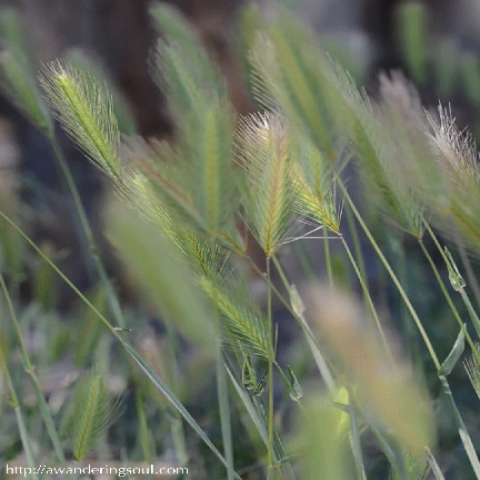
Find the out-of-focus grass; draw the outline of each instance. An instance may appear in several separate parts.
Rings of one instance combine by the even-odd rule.
[[[475,449],[479,434],[472,424],[478,413],[462,406],[474,396],[466,387],[468,377],[478,392],[477,307],[469,292],[476,275],[464,251],[477,252],[480,236],[476,202],[480,179],[475,149],[443,109],[439,120],[424,113],[414,88],[400,74],[382,77],[379,98],[373,102],[319,46],[315,34],[280,8],[264,18],[247,10],[245,24],[252,39],[245,64],[252,76],[252,93],[267,112],[238,119],[229,101],[222,78],[186,21],[170,7],[155,5],[151,15],[163,34],[152,60],[157,81],[166,92],[178,135],[169,143],[120,135],[121,100],[111,97],[96,68],[82,61],[78,66],[57,62],[43,71],[39,88],[14,33],[0,61],[5,89],[53,145],[75,201],[80,231],[100,281],[90,292],[80,292],[54,264],[56,252],[36,246],[23,231],[21,215],[11,221],[11,205],[2,204],[2,260],[12,251],[12,234],[29,247],[18,262],[1,262],[0,371],[2,383],[0,457],[11,465],[73,465],[81,461],[122,462],[125,466],[164,462],[187,469],[192,478],[344,479],[365,478],[425,479],[430,472],[438,480],[454,455],[453,475],[480,479],[480,464]],[[108,239],[137,292],[134,302],[126,303],[106,273],[81,202],[51,125],[55,117],[97,166],[110,176],[115,188],[106,214]],[[411,21],[401,37],[415,79],[425,81],[425,38],[418,34],[424,10],[415,5],[402,14]],[[56,310],[50,272],[60,276],[78,294],[78,304],[63,312]],[[18,292],[19,279],[34,274],[33,297],[27,302]],[[264,272],[249,254],[253,237],[265,254]],[[265,308],[255,305],[253,288],[262,284]],[[325,271],[315,271],[319,262],[310,251],[322,252]],[[135,133],[130,119],[122,119],[123,133]],[[328,288],[306,279],[307,275],[328,281]],[[357,186],[344,172],[359,172]],[[363,199],[350,195],[352,188],[363,189]],[[293,285],[295,257],[301,267]],[[459,360],[471,355],[465,372]],[[439,232],[449,240],[450,255]]]

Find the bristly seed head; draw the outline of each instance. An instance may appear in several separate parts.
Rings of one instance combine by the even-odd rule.
[[[267,256],[272,256],[280,247],[289,225],[291,213],[293,187],[289,172],[290,157],[287,131],[279,115],[271,113],[260,113],[247,116],[240,120],[239,128],[236,138],[239,162],[246,171],[250,190],[245,197],[245,205],[251,226]]]
[[[432,129],[430,136],[431,143],[435,156],[441,167],[445,169],[451,180],[455,183],[466,180],[473,181],[480,184],[480,174],[478,166],[478,157],[475,144],[470,133],[465,131],[460,131],[455,123],[455,119],[452,117],[451,108],[445,109],[439,104],[439,120],[434,119],[431,115],[427,115]]]

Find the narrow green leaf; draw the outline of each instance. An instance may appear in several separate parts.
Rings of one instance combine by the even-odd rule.
[[[249,362],[249,360],[245,360],[245,361],[242,368],[242,383],[247,390],[253,390],[255,387],[255,380],[253,377],[253,373],[251,365]]]
[[[234,386],[253,423],[257,429],[265,445],[268,446],[268,430],[266,424],[264,420],[257,410],[255,406],[252,402],[250,395],[243,389],[227,365],[224,365]]]
[[[439,376],[442,386],[443,391],[446,396],[452,412],[455,423],[458,429],[459,435],[466,453],[469,459],[477,479],[480,480],[480,463],[474,446],[470,436],[457,407],[447,379],[445,376]]]
[[[435,458],[429,449],[427,449],[427,458],[432,472],[434,476],[435,480],[445,480],[445,478]]]
[[[252,397],[244,390],[236,379],[229,367],[225,363],[225,367],[235,388],[253,423],[257,429],[266,447],[268,448],[269,442],[269,438],[267,425],[265,415],[257,397]],[[276,431],[274,437],[274,458],[277,465],[280,465],[280,467],[286,480],[294,480],[295,478],[292,467],[286,457],[283,446]]]
[[[179,400],[170,389],[155,372],[135,350],[121,337],[117,337],[122,345],[131,357],[139,366],[152,382],[157,389],[165,396],[170,403],[182,416],[226,468],[228,468],[228,463],[223,456],[213,444],[205,433]],[[235,478],[241,480],[241,477],[235,472]]]
[[[9,217],[0,211],[0,216],[8,222],[28,243],[55,271],[69,286],[88,307],[94,312],[120,343],[127,352],[152,382],[155,387],[163,394],[172,405],[181,415],[226,467],[228,463],[208,438],[201,428],[169,388],[145,361],[122,337],[112,326],[108,321],[95,307],[58,268],[35,244]],[[235,473],[235,478],[241,480],[239,475]]]
[[[288,375],[290,382],[290,395],[291,399],[295,401],[299,401],[303,396],[303,390],[297,378],[292,369],[289,365],[287,365],[287,369]]]
[[[22,443],[24,449],[28,464],[32,472],[37,472],[38,468],[38,462],[36,461],[34,456],[29,434],[26,426],[25,419],[21,410],[19,406],[15,408],[15,413]],[[39,478],[37,474],[33,473],[30,477],[37,479]]]
[[[253,391],[253,395],[258,396],[262,395],[262,393],[266,390],[268,377],[268,371],[269,370],[265,371],[257,385]]]
[[[360,433],[358,425],[358,420],[356,412],[354,407],[350,400],[348,407],[350,418],[350,441],[352,449],[357,476],[357,480],[367,480],[364,462],[362,453]]]
[[[465,336],[464,329],[461,329],[453,346],[452,349],[446,359],[442,364],[438,372],[439,375],[445,376],[449,375],[457,363],[464,350],[465,346]],[[465,323],[462,327],[466,328]]]
[[[218,398],[222,436],[222,440],[224,449],[224,453],[227,463],[227,476],[228,480],[233,480],[235,475],[234,466],[231,419],[230,412],[230,403],[228,389],[227,379],[222,355],[220,342],[217,342],[216,366]]]
[[[139,426],[139,432],[138,434],[142,452],[144,461],[146,461],[149,465],[152,461],[152,446],[151,448],[149,429],[145,412],[145,405],[140,391],[137,391],[135,395],[136,405],[136,410],[138,418]]]

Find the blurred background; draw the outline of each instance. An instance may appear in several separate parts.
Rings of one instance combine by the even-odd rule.
[[[315,28],[324,46],[352,75],[358,84],[374,96],[379,72],[400,69],[417,85],[426,108],[451,102],[454,116],[462,128],[468,125],[477,137],[480,132],[478,110],[480,106],[480,4],[477,0],[435,0],[413,1],[383,0],[282,0]],[[54,59],[68,57],[73,49],[82,51],[99,63],[111,81],[123,95],[137,125],[137,132],[146,137],[169,138],[173,132],[161,93],[149,74],[149,54],[155,43],[155,35],[148,12],[150,1],[143,0],[1,0],[0,7],[3,11],[12,8],[19,13],[26,36],[25,41],[38,68]],[[75,236],[69,227],[68,210],[61,200],[64,194],[49,147],[39,132],[28,124],[4,96],[0,96],[0,161],[3,169],[8,169],[6,182],[14,189],[21,185],[21,195],[32,208],[30,222],[32,236],[41,242],[44,237],[55,244],[55,249],[75,248]],[[179,0],[169,2],[181,10],[197,30],[225,77],[234,106],[242,115],[256,108],[246,86],[248,80],[241,61],[242,50],[248,42],[239,35],[244,0]],[[60,134],[65,152],[93,223],[98,221],[95,208],[102,191],[102,179],[64,135]],[[78,255],[68,255],[60,261],[80,286],[88,284]],[[259,9],[268,10],[270,1],[258,0]]]
[[[401,71],[417,86],[426,109],[436,109],[439,102],[450,107],[461,129],[468,126],[476,139],[480,138],[480,0],[435,0],[413,1],[376,0],[284,0],[282,1],[315,29],[324,48],[349,71],[356,83],[374,97],[377,93],[379,72]],[[0,16],[15,9],[21,21],[22,38],[39,72],[47,62],[60,58],[70,58],[79,51],[86,54],[98,64],[123,98],[135,122],[134,131],[148,138],[171,139],[175,134],[162,93],[149,74],[149,57],[157,36],[151,23],[148,0],[0,0]],[[85,292],[96,282],[85,263],[70,213],[69,196],[62,184],[53,153],[41,133],[24,118],[7,97],[0,93],[0,200],[4,209],[11,208],[34,241],[51,256],[72,281]],[[243,0],[173,0],[169,2],[179,8],[197,31],[225,78],[233,105],[239,113],[245,114],[258,109],[249,93],[248,76],[243,59],[250,39],[246,38],[242,13]],[[122,277],[102,235],[101,203],[109,188],[107,181],[59,128],[59,138],[112,275]],[[452,327],[438,309],[438,298],[428,288],[432,280],[422,270],[418,252],[413,251],[404,262],[407,283],[413,296],[421,297],[421,308],[430,322],[428,327],[442,356],[448,354],[446,338],[454,338]],[[28,264],[18,281],[20,303],[26,305],[41,298],[42,289],[46,291],[48,309],[71,310],[75,295],[64,283],[50,278],[43,264],[29,254],[20,260]],[[448,468],[461,450],[455,429],[450,425],[441,425],[442,465]],[[474,426],[470,432],[475,441],[480,441],[478,409],[468,408],[473,393],[463,386],[459,395],[466,416]],[[374,260],[368,265],[371,284],[379,283],[378,291],[390,296],[385,278],[376,277]],[[384,301],[394,317],[402,315],[401,301],[391,296]],[[1,21],[0,40],[7,35],[11,38],[10,23]],[[257,0],[258,10],[268,14],[271,3],[266,0]],[[189,396],[193,409],[201,410],[195,399],[202,397],[194,392]],[[279,330],[280,343],[289,341],[291,332]],[[125,285],[122,289],[122,300],[129,300],[130,291]],[[149,322],[149,327],[159,330],[158,323]],[[151,342],[153,337],[148,330],[144,338]],[[457,469],[459,479],[467,478]],[[55,288],[42,288],[53,283]]]

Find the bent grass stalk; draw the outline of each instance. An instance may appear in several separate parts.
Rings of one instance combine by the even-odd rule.
[[[120,326],[125,327],[120,306],[98,254],[98,249],[95,243],[81,199],[67,163],[64,157],[55,134],[51,113],[44,102],[28,64],[28,56],[17,49],[12,52],[6,51],[1,55],[0,64],[3,75],[2,84],[11,98],[39,129],[51,145],[58,164],[62,173],[62,179],[66,184],[73,200],[78,218],[84,233],[79,235],[81,246],[85,252],[85,242],[91,253],[100,278],[107,293],[111,310]],[[90,115],[91,111],[82,103],[84,91],[79,91],[81,95],[77,95],[74,107],[81,110],[81,122],[73,124],[79,128],[69,130],[73,137],[77,134],[93,149],[95,153],[110,153],[113,159],[116,152],[111,148],[107,141],[99,142],[98,138],[104,140],[101,135],[95,135],[96,129],[95,117]],[[57,63],[57,87],[61,93],[71,92],[71,83],[66,71]],[[108,117],[110,121],[103,125],[108,130],[114,123],[113,112],[108,111],[108,107],[101,104],[98,113]],[[56,95],[52,84],[43,77],[43,86],[51,96],[51,100],[60,100],[60,96]],[[107,136],[110,141],[115,135],[116,130],[111,128]],[[65,109],[71,114],[71,105]],[[90,136],[93,140],[87,143]]]
[[[317,339],[304,319],[300,315],[296,313],[290,304],[267,277],[267,281],[271,290],[301,327],[307,339],[311,351],[320,372],[329,389],[330,390],[334,388],[334,381],[328,365],[321,352]],[[283,283],[287,290],[290,291],[291,289],[287,279],[284,274],[278,261],[274,255],[271,259],[280,275]],[[259,275],[263,276],[262,272],[251,258],[247,256],[250,265]]]
[[[431,357],[436,369],[439,370],[441,365],[428,336],[416,312],[400,282],[368,228],[342,182],[340,178],[337,175],[337,182],[345,198],[350,206],[352,211],[375,251],[384,266],[407,307],[414,320]]]
[[[25,419],[22,412],[17,394],[15,390],[5,357],[1,344],[0,345],[0,362],[5,373],[7,383],[10,394],[12,398],[12,406],[14,410],[22,444],[28,464],[33,473],[37,471],[38,464],[35,459],[33,452],[26,425]],[[37,474],[33,474],[33,478],[38,478]]]
[[[376,328],[379,334],[386,353],[388,355],[391,362],[394,362],[391,350],[387,340],[376,309],[367,286],[365,279],[345,239],[342,234],[339,234],[339,237],[355,272],[360,283],[365,300],[369,308],[372,313]]]
[[[227,480],[234,480],[235,476],[234,465],[231,420],[230,416],[229,397],[226,373],[224,367],[221,346],[220,342],[217,339],[216,354],[216,365],[217,387],[219,408],[222,437],[225,458],[227,463]]]
[[[50,411],[43,394],[32,363],[27,351],[12,301],[7,288],[3,275],[0,272],[0,285],[6,300],[11,318],[15,328],[17,335],[22,357],[26,367],[26,371],[31,378],[33,383],[36,397],[39,404],[39,409],[42,417],[47,428],[47,431],[55,451],[56,456],[63,466],[66,466],[66,460],[57,431],[54,424]]]
[[[83,234],[87,243],[90,253],[95,265],[98,275],[107,295],[111,311],[118,325],[123,328],[126,326],[121,307],[114,289],[101,260],[98,247],[96,243],[77,187],[71,173],[70,169],[56,138],[52,135],[49,139],[53,148],[57,160],[73,200],[80,223],[83,230]]]
[[[456,308],[443,280],[442,279],[438,270],[423,242],[420,238],[419,243],[423,253],[427,259],[431,267],[438,284],[452,312],[455,319],[459,325],[472,351],[472,353],[480,362],[480,354],[475,346],[473,341],[469,333],[461,319],[457,308]]]
[[[458,290],[465,305],[477,333],[480,337],[480,320],[463,287]],[[425,227],[442,257],[447,267],[451,263],[445,252],[441,247],[439,242],[435,234],[426,220],[424,218],[423,220]],[[445,290],[444,295],[448,295],[449,299],[446,297],[450,307],[455,317],[461,326],[463,325],[460,318],[458,311],[454,306],[449,294],[445,287],[441,291]],[[467,339],[474,353],[478,350],[472,346],[473,342],[468,332],[465,332]],[[422,249],[426,251],[425,247],[421,243]],[[426,252],[427,260],[429,257],[428,252]],[[431,264],[434,265],[430,258]]]
[[[441,365],[425,330],[414,308],[396,276],[382,252],[380,248],[368,229],[341,180],[337,177],[338,184],[345,198],[351,207],[353,212],[359,223],[387,271],[389,275],[399,292],[413,318],[429,352],[438,373],[440,371]],[[438,377],[441,382],[442,389],[448,400],[451,407],[461,440],[477,479],[480,479],[480,462],[472,441],[457,407],[454,399],[446,376],[438,374]]]
[[[224,457],[214,445],[202,429],[171,390],[157,374],[129,343],[125,340],[121,334],[125,330],[120,327],[114,327],[108,320],[81,292],[68,278],[30,238],[29,236],[4,213],[0,210],[0,217],[2,218],[18,232],[21,236],[50,266],[92,312],[96,314],[99,319],[117,340],[141,369],[154,385],[167,399],[172,406],[177,410],[224,466],[228,468],[228,463]],[[239,475],[235,472],[235,479],[241,480]]]
[[[460,237],[456,229],[455,236],[455,241],[457,245],[461,260],[467,274],[478,308],[480,308],[480,286],[471,266],[465,247],[464,243]]]

